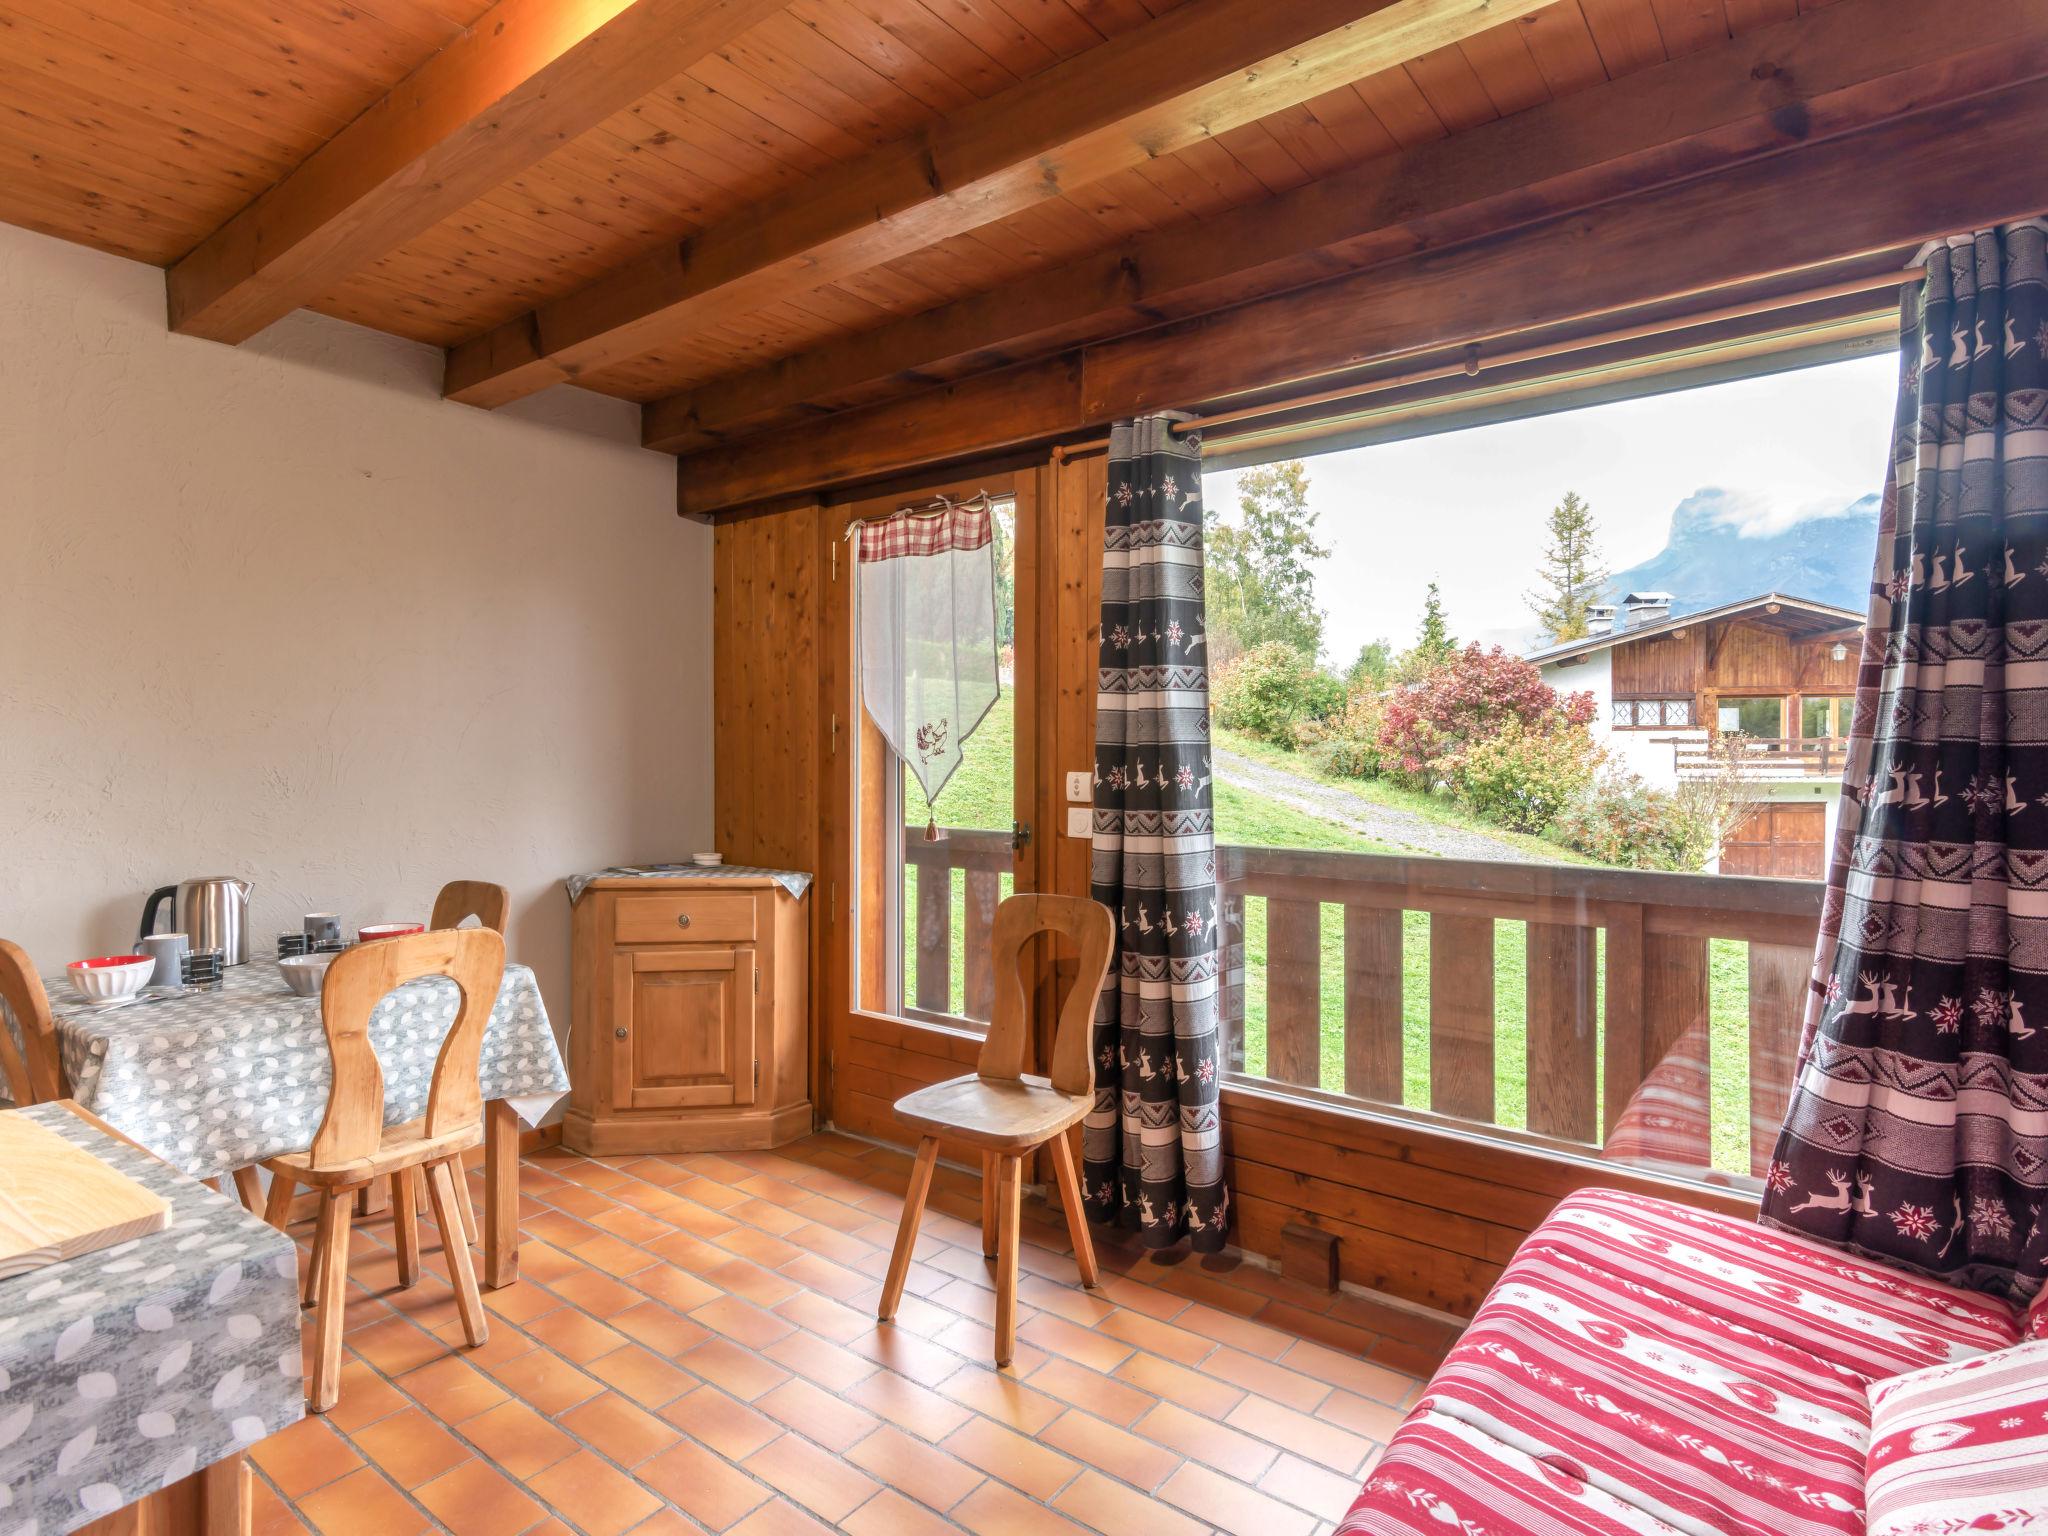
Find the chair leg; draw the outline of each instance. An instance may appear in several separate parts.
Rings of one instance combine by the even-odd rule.
[[[1050,1144],[1061,1201],[1064,1209],[1081,1281],[1084,1287],[1093,1288],[1099,1284],[1098,1270],[1069,1137],[1063,1134],[1053,1138]]]
[[[263,1209],[263,1197],[255,1166],[244,1166],[233,1170],[233,1178],[238,1197],[245,1208],[253,1214]]]
[[[463,1234],[467,1243],[473,1246],[479,1242],[479,1232],[468,1178],[462,1161],[458,1157],[451,1165],[452,1185]]]
[[[938,1150],[937,1138],[926,1136],[920,1141],[906,1193],[897,1236],[877,1313],[878,1320],[887,1321],[894,1316],[900,1302],[924,1207],[928,1196]]]
[[[331,1237],[330,1226],[326,1215],[328,1200],[327,1191],[316,1191],[317,1209],[316,1224],[302,1294],[302,1304],[309,1307],[315,1305]],[[354,1200],[352,1192],[348,1199]]]
[[[338,1401],[350,1229],[355,1191],[328,1191],[321,1194],[317,1271],[318,1281],[314,1322],[316,1343],[307,1404],[311,1411],[325,1413]]]
[[[400,1169],[390,1177],[390,1199],[399,1284],[403,1287],[410,1287],[417,1283],[420,1271],[417,1213],[418,1187],[415,1168]]]
[[[1021,1156],[1005,1155],[1000,1158],[998,1205],[999,1227],[996,1278],[995,1364],[1000,1368],[1011,1364],[1015,1349],[1019,1246],[1021,1237]]]
[[[436,1223],[442,1235],[444,1252],[466,1340],[472,1348],[487,1342],[488,1330],[469,1247],[461,1238],[454,1183],[456,1159],[445,1159],[427,1166],[428,1187]]]
[[[286,1230],[289,1224],[289,1214],[296,1187],[295,1181],[289,1177],[273,1172],[267,1198],[263,1208],[263,1218],[265,1222],[280,1231]]]
[[[982,1185],[982,1250],[985,1258],[994,1259],[997,1255],[997,1220],[999,1159],[996,1153],[984,1152],[982,1159],[983,1172]]]

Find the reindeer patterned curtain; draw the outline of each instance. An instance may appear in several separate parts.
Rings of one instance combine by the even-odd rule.
[[[2041,1289],[2048,1249],[2048,827],[2048,271],[2040,220],[1950,240],[1930,250],[1924,279],[1903,293],[1901,387],[1844,794],[1794,1095],[1767,1179],[1764,1220],[1973,1289],[2027,1299]]]
[[[1198,1252],[1223,1247],[1230,1203],[1221,1172],[1215,862],[1204,619],[1200,439],[1195,433],[1173,434],[1177,416],[1157,415],[1115,425],[1109,455],[1096,730],[1092,894],[1118,917],[1118,941],[1095,1019],[1096,1096],[1084,1127],[1085,1188],[1091,1220],[1135,1229],[1146,1246],[1165,1247],[1187,1234]]]

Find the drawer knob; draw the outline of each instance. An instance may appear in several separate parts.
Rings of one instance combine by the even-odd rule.
[[[677,925],[681,928],[688,928],[691,924],[691,916],[687,913],[680,913],[677,918]]]
[[[617,1027],[615,1030],[615,1038],[622,1040],[628,1038],[628,1030],[624,1027]]]

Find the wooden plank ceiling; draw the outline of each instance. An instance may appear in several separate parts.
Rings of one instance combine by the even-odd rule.
[[[1394,215],[1418,200],[1403,168],[1495,123],[1695,55],[1728,55],[1730,83],[1694,82],[1703,136],[1741,116],[1714,103],[1773,80],[1730,39],[1786,34],[1886,0],[1624,0],[842,0],[4,0],[0,29],[0,219],[167,267],[176,328],[233,342],[296,305],[451,349],[451,394],[493,405],[561,380],[649,403],[650,442],[686,451],[805,410],[813,385],[841,406],[1101,334],[1057,324],[1089,257],[1239,238],[1247,225],[1349,172]],[[1027,318],[1048,345],[989,352],[1004,297],[1030,279],[1044,313]],[[701,413],[736,384],[751,399],[773,380],[779,365],[786,401],[756,419],[721,425]],[[1212,307],[1319,275],[1298,263],[1233,285],[1189,283]],[[2022,0],[1959,0],[1975,23],[2038,34]],[[1200,297],[1121,320],[1123,327],[1200,309]],[[1815,87],[1791,73],[1770,87],[1794,105]],[[1571,149],[1568,121],[1548,141]]]

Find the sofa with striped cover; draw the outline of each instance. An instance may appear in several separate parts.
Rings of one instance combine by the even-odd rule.
[[[2022,1316],[2010,1303],[1909,1276],[1773,1230],[1645,1197],[1595,1189],[1568,1198],[1527,1240],[1370,1473],[1338,1536],[1944,1536],[1963,1532],[2048,1533],[2048,1309]]]

